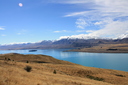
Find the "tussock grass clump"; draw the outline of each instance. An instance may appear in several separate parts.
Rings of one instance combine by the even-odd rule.
[[[8,61],[11,61],[10,57],[9,59],[8,57]]]
[[[26,61],[26,63],[29,63],[29,61]]]
[[[57,73],[55,69],[53,72],[55,75]]]
[[[27,66],[24,68],[27,72],[31,72],[32,68],[31,66]]]
[[[97,77],[96,77],[89,75],[86,76],[86,77],[91,79],[99,81],[103,81],[105,79]]]
[[[121,77],[126,77],[124,75],[116,74],[114,75]]]

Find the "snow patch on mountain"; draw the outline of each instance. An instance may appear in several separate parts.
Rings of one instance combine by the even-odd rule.
[[[23,44],[29,44],[31,42],[13,42],[15,43],[4,44],[0,44],[4,46],[11,45]]]
[[[120,36],[113,38],[108,37],[104,37],[96,35],[88,34],[80,34],[78,35],[66,36],[62,36],[57,40],[66,39],[119,39],[128,38],[128,34],[121,34]]]
[[[117,39],[119,39],[128,38],[128,34],[124,34],[120,35]]]
[[[99,37],[99,36],[87,34],[81,34],[79,35],[66,36],[61,36],[59,39],[59,40],[64,39],[111,39],[109,38]]]

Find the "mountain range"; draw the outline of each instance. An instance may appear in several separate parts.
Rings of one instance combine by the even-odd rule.
[[[90,47],[95,46],[101,44],[117,44],[128,43],[128,38],[118,39],[86,39],[72,38],[74,39],[70,38],[63,38],[65,39],[55,40],[56,41],[48,40],[44,40],[40,42],[30,43],[26,43],[14,44],[0,45],[0,50],[11,50],[26,49],[52,49],[67,48],[79,48]]]

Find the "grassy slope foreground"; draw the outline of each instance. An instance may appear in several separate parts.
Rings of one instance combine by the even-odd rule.
[[[75,64],[65,61],[58,60],[52,57],[43,55],[30,55],[12,54],[3,54],[1,55],[0,56],[0,85],[128,85],[128,72],[113,70],[103,69],[90,67],[86,67],[79,65]],[[29,73],[24,69],[26,66],[30,66],[32,68]]]

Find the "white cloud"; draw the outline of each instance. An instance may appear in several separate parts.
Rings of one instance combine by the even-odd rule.
[[[121,22],[119,21],[114,21],[108,24],[106,24],[105,28],[97,30],[88,30],[85,32],[90,34],[83,34],[68,36],[61,36],[60,39],[67,38],[78,38],[87,39],[96,38],[94,39],[101,38],[113,38],[114,39],[120,37],[118,36],[122,37],[120,36],[126,34],[124,35],[128,35],[128,21]]]
[[[53,31],[56,33],[62,32],[60,31]]]
[[[54,31],[54,33],[66,32],[70,32],[66,30],[62,30],[60,31]]]
[[[1,27],[0,26],[0,30],[5,30],[5,28]]]
[[[75,32],[79,32],[90,33],[97,31],[95,30],[78,30]]]
[[[84,11],[80,12],[76,12],[65,15],[64,17],[68,17],[77,16],[82,16],[86,14],[87,12],[88,11]]]
[[[92,26],[92,25],[95,26],[99,26],[99,29],[95,30],[97,31],[91,32],[88,34],[82,35],[85,36],[96,36],[100,37],[98,36],[107,37],[113,37],[111,38],[117,37],[122,34],[124,34],[127,30],[128,32],[128,18],[127,20],[128,12],[128,6],[127,8],[128,4],[128,0],[86,0],[82,5],[84,9],[86,7],[83,4],[90,3],[88,4],[92,6],[93,7],[88,6],[88,9],[90,10],[86,11],[76,12],[70,13],[64,16],[67,17],[78,17],[78,19],[75,21],[78,22],[78,21],[79,17],[83,17],[82,21],[86,22],[86,25],[83,25],[81,23],[75,23],[78,25],[76,26],[83,29],[86,27],[84,26],[88,26],[85,28],[88,28]],[[75,4],[79,4],[81,3],[77,2],[77,0],[70,0],[68,1],[66,0],[65,3],[68,2],[66,3],[70,2],[69,4],[73,3]],[[83,0],[79,0],[81,2],[83,2]],[[79,35],[78,35],[79,37],[81,36]]]
[[[76,32],[86,32],[86,30],[76,30]]]
[[[79,2],[79,4],[88,2],[90,0],[47,0],[47,2],[54,3],[69,4],[78,4]]]
[[[104,24],[100,21],[95,23],[93,24],[95,25],[99,25]]]
[[[84,39],[96,39],[101,38],[101,37],[94,35],[91,36],[90,34],[81,34],[77,35],[67,36],[62,36],[58,39],[67,39],[65,38],[72,39],[77,39],[75,38]]]
[[[0,36],[4,36],[3,37],[7,35],[3,34]]]
[[[21,35],[23,33],[18,33],[16,34]]]
[[[87,25],[86,21],[82,18],[79,19],[78,18],[76,22],[77,28],[84,29],[85,29],[86,24]]]
[[[110,37],[114,38],[117,37],[122,34],[126,33],[127,30],[128,32],[128,21],[120,22],[122,21],[113,21],[113,22],[106,24],[104,28],[91,33],[93,35],[97,35],[106,37]]]
[[[12,42],[14,43],[4,44],[1,45],[9,45],[20,44],[26,44],[31,42]]]
[[[74,37],[102,37],[100,36],[105,37],[114,38],[119,36],[123,34],[128,34],[128,0],[47,0],[50,1],[53,3],[67,4],[71,4],[82,7],[84,8],[80,9],[84,11],[77,11],[69,13],[63,16],[66,17],[77,17],[76,22],[75,20],[75,24],[78,28],[82,29],[85,29],[86,27],[86,33],[88,33],[89,34],[84,34],[68,36],[63,36],[59,38]],[[93,29],[91,28],[94,27],[93,30],[95,29],[95,31],[88,31]],[[81,32],[79,29],[77,32]],[[94,28],[97,27],[96,29]]]
[[[17,4],[21,7],[24,5],[21,3]]]
[[[92,33],[96,31],[97,30],[87,30],[86,33]]]

